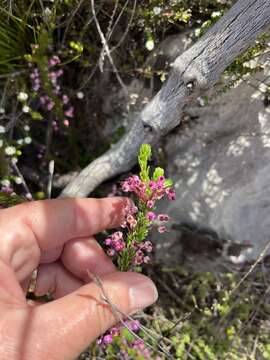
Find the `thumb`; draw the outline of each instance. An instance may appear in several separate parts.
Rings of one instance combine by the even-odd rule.
[[[64,297],[50,303],[35,308],[34,324],[31,338],[29,342],[30,346],[34,344],[34,348],[40,351],[35,358],[44,359],[52,358],[58,360],[74,359],[93,341],[100,335],[113,325],[117,320],[111,310],[110,306],[103,300],[104,296],[100,286],[92,282]],[[117,272],[101,277],[102,286],[111,303],[124,314],[130,314],[150,305],[156,301],[158,296],[156,288],[152,281],[144,275],[130,272]],[[33,353],[33,345],[30,352]]]

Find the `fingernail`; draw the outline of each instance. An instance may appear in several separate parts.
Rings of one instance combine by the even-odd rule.
[[[142,309],[154,303],[158,298],[158,293],[156,287],[152,281],[148,278],[144,276],[140,276],[137,280],[131,287],[129,291],[130,300],[132,309],[137,310]]]

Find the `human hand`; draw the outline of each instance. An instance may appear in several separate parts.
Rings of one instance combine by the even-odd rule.
[[[105,254],[92,235],[105,229],[119,226],[123,219],[125,206],[129,200],[125,198],[106,198],[102,199],[67,199],[30,202],[0,211],[0,360],[66,360],[75,358],[96,338],[114,324],[116,320],[108,305],[103,301],[100,287],[88,277],[87,271],[99,276],[111,302],[123,313],[130,314],[155,302],[157,298],[157,291],[152,281],[143,275],[135,273],[121,273],[117,271],[111,261]],[[26,300],[25,293],[28,288],[32,272],[38,267],[38,274],[35,295],[43,295],[49,292],[54,296],[54,301],[44,304],[38,304]]]

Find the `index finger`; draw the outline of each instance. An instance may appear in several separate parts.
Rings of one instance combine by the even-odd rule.
[[[1,232],[5,234],[8,229],[9,235],[14,231],[23,235],[23,228],[26,227],[32,232],[41,250],[46,250],[60,246],[70,239],[92,235],[107,229],[120,226],[124,218],[125,208],[129,203],[129,199],[120,197],[98,199],[88,198],[61,199],[37,201],[26,203],[7,209],[0,211],[0,224]]]

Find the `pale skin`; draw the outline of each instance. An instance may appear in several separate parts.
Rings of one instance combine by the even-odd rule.
[[[157,292],[154,284],[150,279],[140,274],[118,272],[96,241],[94,235],[106,229],[118,227],[123,220],[124,208],[129,200],[117,197],[101,199],[69,199],[38,201],[20,205],[0,211],[0,360],[65,360],[74,359],[93,341],[117,321],[109,306],[103,301],[100,287],[89,278],[88,272],[97,275],[101,280],[110,301],[124,314],[131,314],[157,301]],[[50,292],[56,300],[42,304],[26,300],[25,296],[32,272],[37,268],[38,272],[35,295],[43,295]]]

